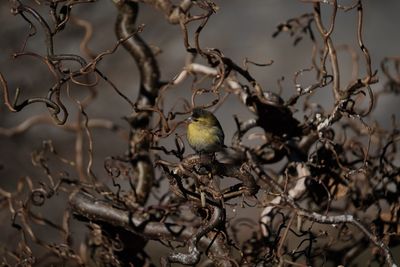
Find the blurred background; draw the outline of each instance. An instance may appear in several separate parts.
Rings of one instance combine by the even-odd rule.
[[[302,14],[312,12],[312,5],[300,1],[262,0],[243,1],[239,0],[215,1],[219,8],[218,12],[212,16],[201,34],[200,40],[202,48],[217,48],[240,65],[245,58],[260,63],[274,61],[273,65],[266,67],[250,66],[250,71],[265,90],[278,92],[277,80],[284,78],[282,95],[285,100],[296,92],[292,77],[296,71],[311,67],[311,41],[306,38],[294,46],[294,39],[283,32],[276,38],[272,37],[277,25]],[[21,88],[21,99],[36,96],[44,96],[52,85],[53,79],[45,64],[31,57],[12,58],[12,54],[20,50],[29,31],[28,24],[19,16],[12,15],[8,1],[0,1],[0,71],[7,81],[11,92],[15,92],[15,88]],[[58,153],[65,158],[73,158],[74,151],[75,135],[49,124],[40,124],[21,134],[10,137],[0,135],[0,187],[11,191],[15,189],[18,179],[28,176],[36,183],[45,176],[41,168],[33,166],[30,154],[41,147],[44,140],[51,140]],[[380,69],[380,63],[385,56],[399,56],[400,37],[398,33],[400,1],[396,0],[377,1],[368,0],[364,2],[364,42],[371,55],[373,70],[378,70],[379,82],[372,86],[372,90],[380,90],[385,82]],[[157,57],[163,80],[168,81],[172,79],[184,68],[187,55],[183,42],[180,27],[166,23],[163,14],[149,6],[140,5],[138,23],[144,23],[145,27],[141,36],[156,49],[161,49]],[[114,30],[117,11],[111,1],[97,1],[96,3],[76,5],[71,12],[75,16],[86,20],[93,24],[93,35],[88,47],[96,54],[112,48],[117,40]],[[121,45],[116,52],[104,58],[97,67],[126,95],[134,101],[138,91],[138,72],[134,61]],[[100,82],[97,87],[98,95],[85,112],[92,118],[103,118],[111,120],[122,126],[127,126],[122,117],[131,114],[131,107],[104,82]],[[97,177],[107,177],[103,165],[106,157],[124,154],[127,148],[126,143],[109,131],[102,129],[93,129],[94,153],[93,169]],[[365,73],[364,59],[357,44],[356,33],[357,27],[355,10],[347,12],[338,12],[333,37],[335,45],[348,44],[360,53],[360,72],[361,78]],[[233,115],[237,115],[242,121],[252,116],[233,95],[215,112],[225,131],[228,145],[235,129]],[[69,22],[66,29],[55,37],[55,53],[84,55],[80,50],[79,45],[84,35],[84,29]],[[0,109],[0,128],[12,128],[33,115],[47,114],[47,110],[43,104],[31,104],[19,113],[10,113],[2,103]],[[390,127],[391,114],[399,114],[399,103],[397,98],[382,96],[371,119],[386,128]],[[338,54],[341,77],[341,84],[344,88],[349,81],[352,69],[350,55],[344,51]],[[166,106],[172,106],[178,97],[191,97],[190,83],[186,82],[171,89],[168,94]],[[45,51],[43,33],[39,26],[37,34],[29,39],[25,50],[44,55]],[[332,92],[326,87],[316,93],[313,97],[328,111],[332,108]],[[51,218],[59,221],[66,202],[48,204],[44,209],[48,211]],[[67,123],[75,121],[78,111],[76,104],[65,96],[66,105],[70,113]],[[48,8],[44,6],[38,7],[35,1],[22,1],[33,6],[48,19]],[[12,242],[12,235],[6,227],[0,234],[1,242]],[[72,87],[70,92],[77,97],[86,96],[87,92],[78,87]],[[314,75],[304,75],[301,80],[303,86],[315,82]],[[323,8],[323,14],[325,25],[329,22],[329,8]],[[302,119],[300,103],[295,117]],[[194,23],[192,28],[191,37],[198,24]],[[181,127],[177,133],[184,134],[185,130]],[[343,1],[343,4],[349,4],[353,1]],[[53,165],[55,171],[58,165]]]

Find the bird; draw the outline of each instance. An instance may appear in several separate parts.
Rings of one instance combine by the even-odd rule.
[[[222,128],[218,120],[213,113],[204,109],[197,107],[193,109],[191,116],[187,119],[189,123],[187,129],[187,139],[190,146],[199,154],[213,154],[216,152],[220,151],[225,147],[224,142],[224,138],[225,136]]]

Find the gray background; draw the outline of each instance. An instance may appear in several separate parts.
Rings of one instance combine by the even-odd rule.
[[[296,91],[292,79],[294,73],[300,69],[311,67],[311,42],[306,38],[296,46],[292,45],[293,39],[284,33],[273,40],[272,34],[278,24],[307,12],[312,12],[312,5],[290,0],[227,0],[216,2],[220,8],[217,14],[213,15],[201,35],[201,47],[219,48],[226,56],[240,64],[246,57],[259,63],[274,60],[274,64],[265,68],[250,67],[251,73],[266,90],[277,91],[277,79],[285,76],[283,97],[291,96]],[[29,57],[12,60],[10,55],[19,49],[29,29],[24,21],[18,16],[11,15],[7,1],[0,2],[0,70],[7,79],[11,92],[18,86],[22,89],[22,97],[45,95],[53,80],[45,65]],[[0,187],[11,191],[15,186],[17,179],[28,175],[35,183],[43,178],[45,174],[38,168],[32,167],[30,156],[31,151],[40,147],[43,140],[52,139],[57,150],[65,157],[72,157],[75,136],[49,125],[40,125],[23,134],[12,138],[0,137],[0,164],[4,167],[0,171]],[[383,57],[399,55],[400,36],[398,33],[400,1],[396,0],[374,1],[364,1],[364,41],[371,54],[373,70],[378,69],[380,74],[379,64]],[[163,80],[171,80],[184,66],[186,55],[179,27],[166,24],[164,18],[158,11],[148,7],[142,7],[138,21],[147,25],[141,36],[151,44],[161,48],[163,52],[157,56]],[[93,22],[94,34],[89,46],[97,54],[114,46],[116,39],[114,32],[114,26],[116,11],[111,1],[100,1],[94,4],[80,5],[73,8],[73,14]],[[138,86],[138,74],[134,61],[122,47],[117,52],[104,58],[99,67],[122,91],[132,99],[136,97]],[[107,118],[115,121],[121,125],[126,125],[121,117],[130,113],[130,107],[106,84],[100,83],[98,87],[98,97],[87,110],[89,117]],[[100,177],[105,177],[103,162],[107,156],[123,154],[127,145],[106,130],[94,130],[95,157],[93,170]],[[356,35],[356,17],[355,10],[345,13],[339,11],[333,37],[335,45],[348,44],[358,50]],[[232,115],[236,114],[242,119],[250,118],[250,113],[244,109],[234,97],[229,97],[227,102],[216,112],[229,140],[235,130]],[[56,53],[73,53],[80,54],[79,43],[84,33],[82,29],[70,23],[65,31],[57,35],[55,42]],[[34,104],[18,113],[10,113],[4,105],[0,105],[0,127],[13,127],[28,117],[37,114],[46,114],[46,108],[40,104]],[[391,113],[398,113],[398,99],[391,97],[382,97],[371,119],[379,122],[382,126],[389,127]],[[349,56],[345,52],[338,55],[343,87],[347,84],[351,71]],[[29,40],[26,50],[44,54],[43,37],[42,31],[38,27],[38,34]],[[332,94],[328,88],[324,88],[312,98],[329,110],[332,106]],[[168,95],[172,101],[179,96],[190,96],[189,83],[185,83],[171,90]],[[49,203],[43,210],[51,210],[49,216],[58,221],[65,203],[60,203],[55,210]],[[76,120],[76,107],[71,101],[65,100],[71,110],[69,121]],[[73,94],[77,96],[85,95],[82,88],[73,88]],[[302,78],[303,85],[313,82],[312,75]],[[361,74],[365,74],[364,60],[360,53]],[[11,235],[5,230],[0,235],[2,239],[10,239]],[[373,86],[373,90],[381,90],[384,78],[379,83]],[[47,16],[45,8],[39,8],[43,15]],[[326,18],[330,7],[323,12]],[[184,129],[179,129],[179,133],[184,133]],[[301,119],[300,112],[295,115]]]

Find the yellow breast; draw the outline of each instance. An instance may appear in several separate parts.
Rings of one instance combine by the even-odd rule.
[[[217,127],[212,127],[199,125],[199,123],[189,123],[187,133],[187,138],[190,145],[195,151],[200,152],[213,152],[218,151],[221,147],[221,140],[219,140],[218,129]]]

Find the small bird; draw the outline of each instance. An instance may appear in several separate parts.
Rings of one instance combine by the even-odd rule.
[[[205,153],[207,154],[216,152],[221,150],[225,147],[224,142],[224,133],[222,128],[217,118],[209,111],[205,110],[201,108],[194,108],[192,114],[188,119],[189,122],[187,132],[187,138],[190,146],[198,153]]]

